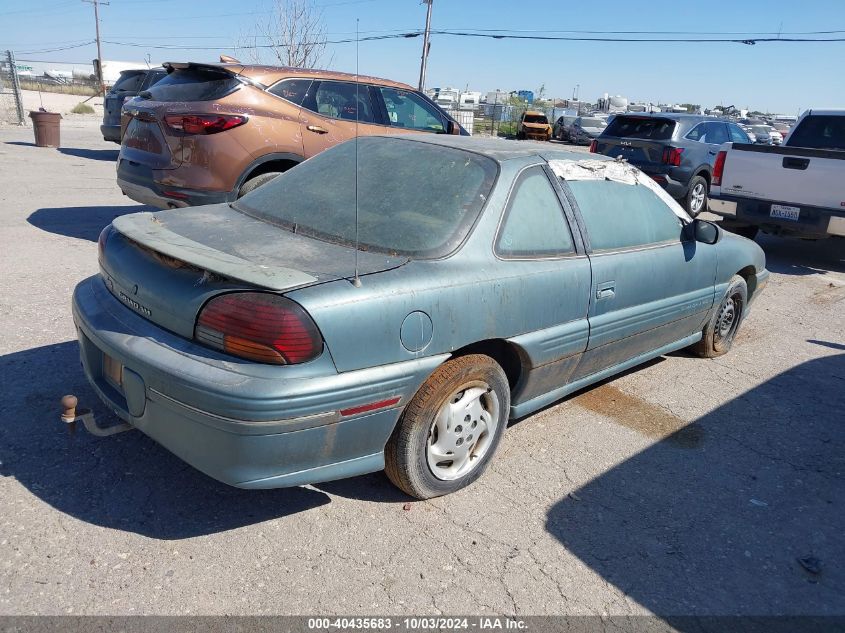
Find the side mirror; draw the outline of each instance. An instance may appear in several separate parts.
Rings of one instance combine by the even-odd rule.
[[[693,222],[685,227],[688,236],[698,242],[706,244],[714,244],[718,242],[720,238],[720,230],[716,224],[705,220],[698,219],[694,219]]]
[[[454,135],[460,135],[461,131],[460,126],[455,122],[450,119],[447,123],[447,129],[446,127],[447,134]]]

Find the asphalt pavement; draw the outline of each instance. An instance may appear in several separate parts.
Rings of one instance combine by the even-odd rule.
[[[123,196],[114,182],[117,146],[102,141],[94,117],[64,120],[61,150],[34,147],[31,128],[0,128],[0,407],[0,614],[472,614],[845,615],[845,241],[806,242],[760,236],[773,278],[742,327],[730,355],[709,361],[678,352],[580,393],[510,426],[489,471],[474,486],[447,497],[417,503],[394,489],[382,473],[308,487],[267,491],[238,490],[208,479],[136,431],[100,440],[81,431],[70,437],[59,421],[59,397],[69,392],[102,411],[80,368],[69,300],[75,283],[97,272],[96,241],[100,229],[118,215],[147,209]]]

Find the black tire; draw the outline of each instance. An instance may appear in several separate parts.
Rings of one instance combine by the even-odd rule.
[[[690,216],[694,218],[707,209],[707,198],[709,191],[709,186],[706,180],[702,176],[698,175],[691,179],[686,197],[684,199],[684,207]]]
[[[385,447],[385,473],[394,484],[409,495],[422,500],[451,493],[467,486],[480,477],[495,452],[507,424],[510,402],[510,388],[503,370],[493,359],[484,355],[477,354],[459,357],[446,362],[433,373],[409,402]],[[498,407],[496,426],[488,435],[474,438],[474,446],[466,451],[470,454],[477,450],[484,436],[487,440],[483,454],[472,465],[472,457],[468,457],[469,469],[463,476],[446,480],[435,475],[429,463],[429,445],[436,436],[435,415],[454,397],[459,398],[470,389],[481,385],[482,382],[490,389],[481,397],[491,399],[495,396]],[[473,441],[471,433],[476,428],[475,420],[463,430],[460,425],[452,428],[450,432],[461,431],[467,442]]]
[[[520,130],[518,130],[516,135],[516,139],[519,140],[524,140],[525,138],[525,134]]]
[[[238,198],[242,197],[250,192],[272,180],[283,172],[265,172],[254,177],[246,181],[241,187],[238,193]]]
[[[722,300],[704,329],[702,339],[690,348],[697,355],[704,358],[713,358],[726,354],[731,348],[733,341],[744,316],[747,303],[747,285],[744,279],[738,275],[734,275]]]

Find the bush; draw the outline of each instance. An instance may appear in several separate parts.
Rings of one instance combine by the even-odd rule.
[[[92,114],[96,111],[89,105],[83,102],[81,102],[74,107],[70,112],[77,114]]]

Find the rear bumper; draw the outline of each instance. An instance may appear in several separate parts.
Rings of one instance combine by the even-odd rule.
[[[127,160],[119,159],[117,171],[117,183],[122,192],[134,201],[164,209],[171,208],[214,204],[231,201],[236,198],[236,191],[205,191],[172,186],[164,186],[155,180],[157,175],[168,176],[168,170],[154,170],[149,167],[141,165],[131,166]]]
[[[337,373],[327,351],[316,361],[297,366],[281,367],[238,361],[167,332],[126,308],[111,295],[98,275],[80,282],[73,295],[73,316],[77,327],[81,358],[86,377],[108,408],[195,468],[222,482],[242,488],[269,488],[291,486],[352,476],[383,469],[383,448],[406,402],[444,358],[433,357],[351,372]],[[340,410],[399,396],[398,404],[372,414],[344,417]],[[105,377],[102,355],[106,354],[123,365],[123,384],[118,388]]]
[[[829,209],[763,200],[721,195],[709,198],[708,205],[709,211],[724,218],[727,223],[744,226],[756,226],[767,232],[772,234],[813,238],[821,238],[831,236],[845,236],[845,212],[834,211]],[[785,206],[798,207],[800,211],[797,220],[793,220],[771,217],[772,204],[781,204]]]
[[[103,136],[104,140],[113,142],[120,143],[121,125],[108,125],[104,124],[99,127]]]
[[[643,169],[644,173],[650,177],[658,184],[666,190],[669,195],[676,199],[682,199],[688,194],[689,188],[689,182],[684,182],[674,179],[670,174],[659,172],[653,172]]]

